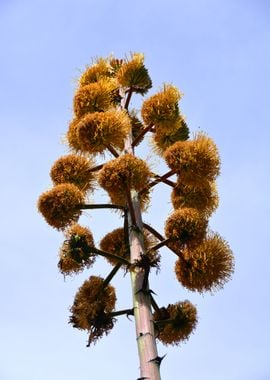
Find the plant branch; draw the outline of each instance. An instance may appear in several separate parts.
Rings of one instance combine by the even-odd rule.
[[[111,144],[106,144],[106,147],[114,157],[118,158],[119,156],[118,152],[115,150]]]
[[[123,264],[119,263],[118,264],[114,266],[114,267],[105,279],[104,279],[102,288],[104,289],[110,282],[115,275],[118,271],[122,265]]]
[[[155,311],[159,311],[160,309],[153,296],[152,295],[151,293],[150,296],[151,304],[153,308]]]
[[[91,247],[91,251],[96,254],[102,256],[106,258],[110,258],[116,260],[120,263],[126,265],[130,265],[130,262],[126,259],[120,256],[113,254],[112,253],[100,250],[99,249],[95,247]]]
[[[102,168],[104,164],[99,164],[101,165],[98,165],[94,167],[89,169],[89,172],[93,172],[98,171],[101,169],[102,169]]]
[[[133,91],[132,88],[130,88],[127,93],[127,97],[126,97],[124,105],[124,109],[128,110],[129,105],[132,95]]]
[[[123,206],[111,204],[83,204],[78,206],[80,207],[78,208],[83,209],[107,209],[105,208],[112,209],[119,209],[123,210],[124,208]]]
[[[162,182],[172,187],[175,187],[175,183],[174,182],[167,179],[169,177],[175,174],[173,170],[170,170],[170,171],[161,176],[155,174],[153,175],[156,179],[148,184],[145,188],[144,188],[138,193],[140,194],[144,193],[152,187],[153,187]]]
[[[122,310],[121,310],[110,313],[110,316],[114,317],[122,315],[128,315],[126,316],[133,315],[134,315],[134,309],[124,309]]]
[[[164,240],[152,247],[148,250],[148,252],[153,251],[155,251],[164,246],[167,246],[170,241],[171,243],[171,239],[164,239]]]
[[[157,231],[152,227],[149,225],[145,223],[143,223],[144,228],[145,228],[161,241],[162,244],[164,241],[164,245],[163,243],[162,246],[165,245],[174,253],[179,257],[180,257],[180,252],[172,246],[172,242],[170,239],[166,239]]]
[[[134,139],[131,145],[133,146],[131,147],[135,147],[144,135],[153,128],[153,125],[149,125],[148,127],[144,128],[140,134]]]

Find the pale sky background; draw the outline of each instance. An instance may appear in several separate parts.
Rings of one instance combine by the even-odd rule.
[[[219,180],[220,207],[210,221],[211,228],[228,240],[235,254],[235,274],[224,290],[204,296],[184,290],[176,280],[173,269],[175,258],[167,249],[162,250],[162,267],[159,277],[151,276],[151,287],[158,294],[157,301],[161,305],[188,299],[197,306],[199,317],[197,329],[188,342],[177,347],[158,346],[160,355],[167,354],[161,366],[162,380],[270,380],[270,310],[269,279],[270,273],[269,208],[269,146],[270,2],[266,0],[140,0],[136,1],[110,0],[0,0],[0,77],[1,233],[0,279],[1,299],[0,330],[0,380],[49,380],[136,379],[139,375],[134,323],[122,317],[109,335],[92,347],[86,348],[87,335],[68,325],[69,309],[78,288],[90,274],[106,276],[110,268],[101,258],[92,269],[65,281],[57,269],[58,251],[63,239],[62,234],[49,227],[35,208],[38,195],[50,187],[49,171],[54,161],[68,151],[61,141],[72,115],[72,101],[76,78],[93,57],[114,54],[120,58],[131,51],[144,53],[153,84],[152,94],[165,82],[174,83],[185,95],[180,104],[192,133],[199,129],[209,134],[218,145],[222,161],[222,170]],[[97,243],[104,234],[119,226],[122,221],[114,214],[94,210],[84,215],[81,221],[92,229]],[[165,219],[171,210],[168,191],[165,185],[153,193],[153,206],[144,219],[162,232]],[[131,307],[130,280],[121,271],[113,281],[117,289],[118,308]],[[166,170],[156,158],[150,158],[151,163]],[[145,147],[139,152],[146,158],[151,154]],[[106,199],[101,193],[94,201]]]

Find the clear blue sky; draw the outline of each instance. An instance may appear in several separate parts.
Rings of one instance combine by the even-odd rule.
[[[68,150],[61,142],[72,114],[72,100],[76,77],[92,57],[114,54],[120,57],[133,50],[145,53],[147,66],[152,77],[155,91],[165,82],[174,83],[185,94],[181,106],[191,130],[203,130],[217,142],[222,160],[222,171],[219,180],[220,207],[210,221],[211,228],[226,238],[235,252],[236,268],[233,280],[213,296],[208,294],[203,296],[186,291],[177,283],[173,270],[175,258],[166,250],[162,251],[162,269],[158,279],[151,278],[153,290],[157,291],[159,304],[189,299],[198,306],[199,324],[188,343],[175,348],[159,345],[160,355],[168,353],[161,367],[162,379],[215,380],[270,380],[270,309],[269,282],[270,273],[269,230],[269,137],[270,3],[266,0],[139,0],[135,1],[87,0],[0,0],[0,115],[1,137],[0,141],[1,185],[1,251],[0,380],[95,379],[136,379],[139,373],[133,323],[123,317],[109,336],[103,338],[96,346],[85,348],[86,335],[67,324],[70,306],[77,288],[92,273],[105,276],[110,267],[100,258],[95,267],[75,278],[63,280],[57,269],[58,250],[63,240],[62,235],[48,226],[35,208],[39,194],[50,187],[49,170],[54,161]],[[107,232],[121,224],[118,218],[110,213],[94,211],[83,216],[82,222],[90,226],[97,242]],[[165,187],[154,193],[153,207],[144,218],[162,231],[165,218],[171,210],[169,195]],[[118,291],[118,308],[130,306],[129,278],[121,274],[113,282]],[[159,163],[152,158],[153,165]]]

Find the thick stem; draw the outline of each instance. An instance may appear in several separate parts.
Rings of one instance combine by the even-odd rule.
[[[158,357],[151,306],[151,299],[148,292],[142,292],[145,276],[145,269],[136,267],[131,273],[131,282],[133,297],[133,306],[136,329],[137,344],[140,364],[140,378],[152,380],[160,380],[159,364],[154,359]],[[138,193],[132,190],[128,192],[128,227],[130,251],[130,258],[131,264],[140,259],[141,255],[144,251],[143,224],[141,214],[140,203],[138,197]],[[135,154],[132,145],[132,130],[129,134],[125,141],[125,153]],[[127,93],[127,97],[123,96],[121,104],[122,108],[127,110],[132,94],[131,90]],[[124,89],[120,89],[120,94],[125,95]],[[146,282],[147,289],[149,289],[148,281]]]

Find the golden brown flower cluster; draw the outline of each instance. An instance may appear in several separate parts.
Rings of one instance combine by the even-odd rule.
[[[94,343],[105,334],[107,335],[114,326],[114,320],[109,314],[115,309],[116,297],[114,288],[110,285],[103,286],[104,282],[101,277],[91,276],[79,289],[75,297],[74,302],[70,310],[72,314],[70,318],[70,323],[76,328],[86,330],[90,333],[89,338],[89,344]]]
[[[38,208],[46,220],[48,224],[55,228],[59,229],[63,229],[70,224],[75,221],[77,221],[81,213],[79,206],[83,203],[84,199],[84,193],[80,190],[74,184],[68,183],[62,183],[45,192],[40,195],[38,202]]]
[[[117,228],[103,237],[100,242],[100,247],[102,250],[124,258],[129,260],[130,258],[129,245],[128,236],[125,236],[124,228]],[[157,251],[151,249],[158,241],[148,231],[144,230],[144,247],[147,255],[152,261],[157,260],[158,256]],[[106,258],[110,264],[114,265],[118,264],[118,260],[111,257]],[[127,270],[127,265],[123,267]]]
[[[93,236],[90,230],[77,224],[73,224],[65,233],[66,239],[63,244],[60,250],[59,261],[58,266],[61,272],[65,275],[69,275],[74,273],[78,273],[84,269],[92,266],[95,260],[95,256],[93,253],[91,248],[94,246]]]
[[[190,290],[199,292],[210,291],[221,288],[230,278],[234,268],[234,261],[232,252],[227,242],[217,234],[212,234],[204,240],[191,251],[188,247],[183,251],[183,255],[179,257],[175,267],[176,276],[179,281],[184,286]]]
[[[181,342],[186,341],[195,328],[197,323],[197,311],[194,305],[193,305],[188,301],[185,301],[174,304],[169,304],[166,308],[164,306],[154,313],[154,321],[157,334],[157,339],[159,339],[163,344],[167,345],[171,344],[173,345],[177,345]]]
[[[99,173],[98,181],[101,187],[107,191],[111,199],[112,203],[125,206],[127,203],[127,192],[133,189],[139,192],[147,186],[151,177],[151,173],[145,161],[130,154],[125,154],[106,163]],[[141,199],[141,203],[144,204],[148,201],[148,193],[144,193]]]
[[[57,185],[63,183],[72,183],[78,187],[81,191],[86,192],[89,190],[93,190],[94,186],[95,176],[91,170],[94,165],[93,160],[85,157],[72,154],[66,156],[60,157],[54,164],[51,169],[50,175],[54,184]]]

